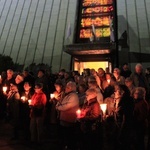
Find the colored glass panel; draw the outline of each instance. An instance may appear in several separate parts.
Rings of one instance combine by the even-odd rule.
[[[105,5],[112,4],[113,2],[113,0],[83,0],[83,6],[92,6]]]
[[[100,6],[98,7],[93,7],[83,8],[82,11],[82,15],[87,14],[85,15],[92,13],[100,13],[105,12],[103,13],[110,12],[113,10],[112,6]]]
[[[97,27],[102,26],[110,26],[110,19],[109,18],[111,17],[107,16],[106,17],[102,17],[90,18],[82,18],[81,23],[81,27],[91,27],[91,25],[94,25],[95,27],[99,26]]]
[[[78,32],[78,41],[80,42],[88,40],[94,36],[92,35],[94,35],[96,39],[102,38],[108,40],[108,39],[110,36],[113,29],[113,13],[114,9],[113,4],[113,0],[81,0],[80,16]]]
[[[95,33],[97,38],[104,37],[109,37],[110,35],[110,28],[97,28],[96,30],[95,28]],[[88,38],[92,37],[92,29],[81,29],[80,32],[80,38]]]

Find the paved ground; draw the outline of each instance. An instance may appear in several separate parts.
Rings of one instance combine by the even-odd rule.
[[[11,131],[12,129],[10,125],[5,123],[2,121],[0,121],[0,150],[35,150],[33,149],[40,150],[59,150],[58,138],[54,136],[50,138],[46,138],[43,142],[42,144],[38,145],[33,144],[30,142],[26,140],[25,141],[21,135],[21,132],[20,135],[19,140],[11,140]]]
[[[56,128],[55,126],[51,126],[51,130],[44,132],[46,133],[45,138],[45,140],[43,140],[43,143],[39,145],[32,144],[32,143],[24,139],[21,132],[20,133],[19,140],[11,140],[11,133],[12,129],[10,125],[1,120],[0,121],[0,150],[60,150],[59,146],[58,137],[56,133]],[[112,150],[111,144],[109,143],[104,142],[104,150]],[[146,144],[148,139],[148,134],[145,139]]]

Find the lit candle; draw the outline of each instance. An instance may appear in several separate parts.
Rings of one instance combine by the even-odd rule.
[[[81,110],[79,108],[76,112],[77,118],[80,118],[81,116]]]
[[[2,78],[0,74],[0,83],[2,83]]]
[[[7,87],[5,85],[3,88],[3,92],[6,93],[7,89]]]
[[[28,101],[29,105],[31,105],[32,101],[30,98]]]
[[[103,113],[103,116],[105,116],[107,107],[107,104],[100,104],[101,109]]]
[[[22,95],[21,100],[25,101],[27,99],[25,98],[27,97],[23,96]]]
[[[54,94],[50,94],[50,98],[52,99],[56,96]]]
[[[110,84],[110,79],[107,79],[108,84]]]

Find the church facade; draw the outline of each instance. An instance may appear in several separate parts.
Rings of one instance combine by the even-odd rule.
[[[65,48],[64,45],[68,45],[73,44],[76,35],[76,31],[78,19],[79,0],[0,0],[0,54],[11,56],[14,62],[22,65],[27,66],[33,63],[40,64],[38,63],[43,63],[47,64],[52,67],[52,72],[58,72],[61,68],[65,68],[66,70],[70,70],[70,63],[72,63],[71,55],[65,52]],[[150,6],[149,0],[129,0],[117,0],[118,32],[118,58],[119,64],[126,62],[130,63],[132,68],[137,62],[141,62],[145,67],[150,65],[149,59],[150,49],[150,9],[148,9]],[[108,0],[99,0],[103,2]]]

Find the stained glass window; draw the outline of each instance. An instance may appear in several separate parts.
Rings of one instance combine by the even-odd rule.
[[[90,39],[93,35],[93,33],[96,38],[110,38],[111,34],[113,15],[113,0],[83,0],[79,1],[81,2],[80,6],[81,6],[79,14],[78,32],[78,36],[79,42],[85,39]]]

